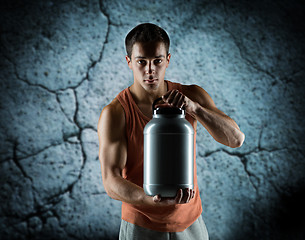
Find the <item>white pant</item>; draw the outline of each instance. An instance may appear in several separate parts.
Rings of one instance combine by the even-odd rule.
[[[181,232],[161,232],[155,231],[138,226],[122,220],[121,221],[119,240],[209,240],[207,229],[201,215],[190,227],[185,230]]]

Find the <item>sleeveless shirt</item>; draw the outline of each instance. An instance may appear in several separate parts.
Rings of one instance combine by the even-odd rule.
[[[133,224],[149,229],[162,232],[180,232],[184,230],[194,223],[197,218],[202,214],[202,206],[197,182],[196,165],[196,152],[195,148],[196,144],[196,130],[194,127],[195,119],[188,114],[186,114],[186,118],[192,125],[194,129],[194,182],[195,196],[189,203],[183,204],[179,204],[168,206],[161,206],[152,207],[135,205],[122,202],[122,219]],[[116,97],[124,109],[125,115],[127,146],[127,159],[125,167],[122,174],[124,178],[143,188],[143,144],[144,140],[143,131],[145,126],[151,119],[143,114],[135,102],[128,87],[121,92]],[[181,89],[181,84],[172,82],[165,80],[169,90],[176,89],[182,92]]]

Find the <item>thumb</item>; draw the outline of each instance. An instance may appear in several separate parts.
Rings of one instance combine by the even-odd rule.
[[[160,195],[156,195],[153,197],[153,201],[156,202],[160,202],[161,200],[161,199]]]

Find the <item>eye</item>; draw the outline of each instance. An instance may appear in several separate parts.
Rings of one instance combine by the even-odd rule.
[[[155,61],[154,59],[154,64],[159,64],[163,61],[160,59],[156,59]]]
[[[146,61],[144,60],[140,60],[136,62],[141,65],[145,65],[146,63]]]

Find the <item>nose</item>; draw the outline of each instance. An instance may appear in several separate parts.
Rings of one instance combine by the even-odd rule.
[[[155,72],[154,67],[154,65],[150,60],[146,66],[146,74],[153,74]]]

